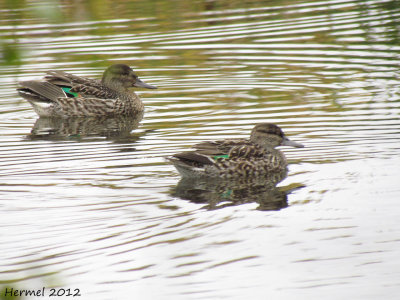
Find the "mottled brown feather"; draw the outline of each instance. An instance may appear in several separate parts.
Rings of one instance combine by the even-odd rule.
[[[67,73],[63,71],[48,71],[43,81],[35,81],[21,82],[22,87],[18,89],[19,94],[30,102],[37,113],[41,116],[59,116],[63,117],[78,116],[109,116],[111,115],[132,116],[144,111],[144,106],[140,99],[130,88],[135,87],[156,88],[141,82],[129,66],[121,64],[115,64],[106,69],[101,80],[82,77]],[[70,91],[64,91],[65,87],[70,88]]]

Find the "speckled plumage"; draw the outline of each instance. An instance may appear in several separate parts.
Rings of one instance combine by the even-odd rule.
[[[131,116],[143,112],[144,106],[140,99],[130,88],[135,87],[156,88],[141,81],[129,66],[122,64],[115,64],[106,69],[101,80],[92,79],[78,76],[61,71],[49,71],[42,81],[28,81],[20,82],[21,88],[17,89],[20,95],[30,102],[36,112],[39,116],[52,117],[56,116],[63,117],[115,116]]]
[[[263,123],[255,126],[252,131],[250,139],[236,139],[204,142],[194,146],[195,150],[176,154],[169,158],[183,177],[203,177],[230,178],[242,178],[263,176],[273,172],[280,172],[287,169],[287,163],[284,154],[274,147],[281,145],[297,147],[303,147],[303,145],[291,141],[287,138],[279,127],[274,124],[267,123]]]

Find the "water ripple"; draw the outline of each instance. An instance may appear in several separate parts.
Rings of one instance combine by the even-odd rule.
[[[400,51],[396,38],[399,8],[390,8],[392,1],[337,1],[291,2],[276,6],[256,3],[212,7],[208,10],[185,8],[175,20],[144,11],[142,17],[124,11],[116,18],[97,20],[71,20],[62,24],[47,24],[40,19],[24,20],[6,19],[0,22],[0,34],[7,43],[18,43],[22,66],[4,66],[0,75],[0,131],[0,192],[2,212],[0,226],[4,242],[0,250],[0,282],[36,286],[39,279],[58,285],[79,286],[90,299],[126,299],[126,294],[139,294],[150,299],[179,298],[183,299],[260,298],[267,293],[272,296],[305,299],[324,293],[330,299],[349,298],[346,287],[351,287],[351,298],[368,298],[364,289],[390,298],[398,284],[398,272],[391,267],[398,261],[394,251],[400,239],[395,220],[397,215],[400,95],[398,70]],[[230,205],[228,199],[212,210],[204,203],[190,202],[176,193],[180,175],[164,158],[204,140],[231,138],[247,138],[254,125],[261,122],[276,122],[290,138],[306,145],[303,149],[282,148],[289,160],[289,176],[278,185],[278,190],[286,192],[285,205],[278,210],[257,211],[260,203],[243,201],[242,205]],[[138,91],[146,106],[145,116],[137,128],[123,135],[85,134],[50,135],[57,128],[45,128],[35,137],[36,116],[29,104],[18,97],[15,90],[18,81],[39,78],[49,69],[64,69],[79,75],[100,77],[105,67],[114,61],[131,64],[141,78],[159,87],[156,91]],[[166,13],[172,16],[178,13],[165,6]],[[219,192],[224,196],[233,190],[225,189]],[[6,17],[16,13],[4,11]],[[376,283],[387,282],[383,288]],[[63,8],[74,8],[72,3]]]

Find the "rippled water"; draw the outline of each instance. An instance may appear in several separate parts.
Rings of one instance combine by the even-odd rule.
[[[57,5],[47,14],[48,3],[0,4],[0,33],[4,60],[0,72],[0,207],[0,285],[22,289],[61,287],[81,290],[81,299],[250,299],[333,299],[396,299],[400,280],[398,215],[400,134],[400,41],[399,26],[400,8],[398,1],[251,1],[244,3],[240,1],[120,1],[99,1],[92,7],[83,3]],[[130,64],[144,81],[158,86],[159,90],[138,90],[147,108],[142,121],[101,120],[97,122],[55,122],[37,118],[30,105],[16,94],[17,81],[39,78],[49,69],[61,69],[85,76],[100,77],[106,67],[115,61]],[[307,146],[301,149],[282,148],[290,162],[288,177],[274,189],[253,183],[249,186],[203,186],[197,183],[186,184],[165,158],[200,141],[230,137],[247,137],[254,124],[267,121],[280,125],[290,138]]]

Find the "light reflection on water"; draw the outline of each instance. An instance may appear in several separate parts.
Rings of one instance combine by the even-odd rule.
[[[130,299],[136,294],[141,299],[234,299],[255,298],[304,299],[323,294],[329,299],[347,298],[360,299],[393,298],[400,281],[396,251],[400,237],[396,224],[397,216],[399,149],[399,54],[397,21],[400,11],[391,1],[371,1],[366,5],[356,1],[284,2],[275,7],[254,3],[212,7],[208,10],[181,5],[180,17],[173,20],[166,16],[177,13],[166,1],[162,14],[144,8],[142,15],[123,1],[117,1],[125,9],[117,16],[113,8],[103,17],[52,24],[35,19],[29,23],[21,15],[18,26],[9,27],[15,17],[2,20],[0,35],[15,38],[23,54],[21,67],[3,66],[0,75],[1,101],[0,172],[1,234],[3,242],[0,248],[0,283],[12,282],[16,287],[57,286],[80,288],[86,299]],[[16,95],[16,81],[42,77],[46,69],[63,69],[79,75],[99,77],[106,66],[117,60],[132,65],[142,79],[159,87],[156,91],[138,91],[147,107],[143,121],[128,123],[120,120],[59,122],[38,119],[29,104]],[[282,148],[290,162],[288,177],[274,187],[203,185],[199,183],[182,183],[175,169],[165,161],[165,156],[184,150],[199,141],[224,138],[246,138],[254,124],[266,121],[278,123],[291,138],[307,146],[303,149]],[[146,7],[145,2],[136,1],[135,5]]]

